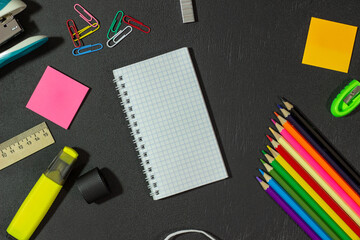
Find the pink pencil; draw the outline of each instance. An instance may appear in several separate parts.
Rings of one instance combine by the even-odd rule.
[[[317,172],[317,173],[336,193],[340,198],[344,200],[349,207],[359,216],[360,216],[360,207],[334,180],[316,161],[291,135],[287,130],[282,127],[282,126],[272,119],[271,119],[274,124],[280,133],[290,144],[306,162],[310,165],[313,170]]]

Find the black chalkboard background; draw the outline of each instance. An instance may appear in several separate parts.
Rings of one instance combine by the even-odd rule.
[[[260,152],[268,143],[265,136],[280,96],[285,96],[299,107],[354,166],[359,169],[359,150],[360,112],[344,118],[336,119],[329,112],[328,102],[337,86],[345,81],[360,77],[360,44],[356,39],[352,60],[348,74],[300,64],[311,16],[360,26],[360,3],[354,0],[344,1],[327,0],[323,1],[300,0],[284,1],[246,0],[218,1],[194,0],[198,22],[190,24],[182,24],[179,1],[112,0],[102,1],[88,0],[79,2],[99,19],[101,27],[96,33],[84,39],[84,44],[105,43],[107,31],[116,12],[121,10],[151,27],[151,33],[147,34],[134,30],[129,37],[113,49],[105,48],[99,52],[74,58],[71,52],[73,48],[65,23],[67,19],[73,18],[80,28],[86,24],[73,9],[74,1],[61,1],[26,1],[28,8],[17,16],[27,32],[0,49],[3,50],[26,36],[42,34],[50,36],[49,42],[40,49],[19,60],[0,69],[0,143],[42,122],[44,118],[25,108],[25,106],[47,66],[51,66],[92,88],[68,131],[46,120],[56,141],[53,145],[0,172],[0,239],[5,239],[6,228],[29,191],[60,149],[65,145],[75,147],[80,153],[80,163],[33,238],[39,240],[162,239],[171,232],[186,228],[204,229],[223,240],[258,239],[305,239],[306,235],[261,189],[255,179],[258,172]],[[125,118],[112,81],[112,70],[133,63],[182,47],[189,47],[218,137],[230,175],[229,179],[159,201],[155,201],[150,197]],[[88,205],[82,198],[74,183],[74,178],[95,167],[103,169],[114,191],[113,196],[99,204]],[[206,239],[199,235],[189,234],[176,239]]]

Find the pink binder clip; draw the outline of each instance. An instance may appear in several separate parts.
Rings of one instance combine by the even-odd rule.
[[[123,21],[127,24],[145,33],[149,33],[151,29],[149,29],[151,28],[145,25],[141,22],[127,15],[126,14],[123,18]]]
[[[97,25],[99,24],[97,19],[93,16],[83,7],[79,4],[75,4],[74,7],[75,11],[77,11],[82,19],[87,22],[90,26],[95,27],[99,26]],[[80,8],[80,10],[79,11],[76,7]],[[93,22],[95,23],[92,23]]]

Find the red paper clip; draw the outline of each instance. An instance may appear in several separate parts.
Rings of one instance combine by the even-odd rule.
[[[127,15],[126,14],[123,18],[123,21],[127,24],[145,33],[149,33],[150,31],[150,27],[149,27],[145,25],[141,22]],[[130,22],[133,22],[138,25],[135,25],[132,23]],[[145,30],[146,28],[146,32]]]
[[[70,36],[75,47],[76,48],[77,48],[81,47],[81,43],[78,31],[74,22],[72,19],[68,19],[66,23],[68,30],[70,34]],[[77,43],[79,44],[76,44]]]

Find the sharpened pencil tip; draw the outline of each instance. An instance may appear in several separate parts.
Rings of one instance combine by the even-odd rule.
[[[264,160],[260,159],[261,163],[264,164],[266,163]]]
[[[279,154],[275,151],[275,150],[270,147],[268,147],[269,150],[275,159]]]
[[[274,140],[268,135],[266,135],[270,142]]]
[[[269,128],[269,129],[277,141],[280,137],[282,136],[270,127]],[[281,126],[277,124],[276,126]]]
[[[273,113],[278,117],[280,115],[276,112]]]
[[[283,109],[283,107],[279,104],[277,104],[277,106],[279,109]]]
[[[263,174],[264,176],[264,171],[262,169],[258,169],[262,176]]]
[[[257,177],[255,178],[259,181],[257,182],[261,182],[259,183],[263,182],[261,178]]]
[[[267,154],[264,150],[260,151],[265,155]]]
[[[275,125],[276,125],[276,121],[273,119],[271,119],[272,123]]]
[[[275,151],[271,146],[267,145],[267,147],[270,152]]]
[[[270,130],[273,135],[275,131],[270,127],[269,126],[269,130]]]

